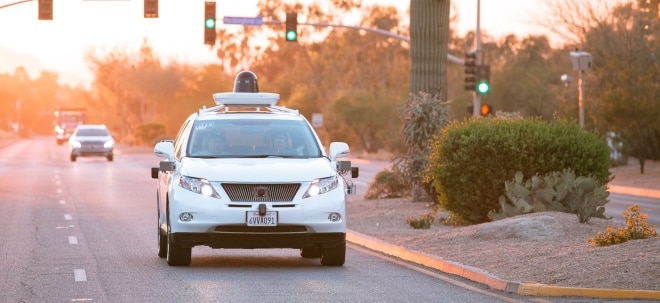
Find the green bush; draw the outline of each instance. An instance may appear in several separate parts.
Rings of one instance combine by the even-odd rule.
[[[411,187],[410,183],[405,180],[400,173],[390,169],[386,169],[375,174],[374,180],[370,183],[367,191],[364,196],[365,199],[399,198],[410,195]]]
[[[468,119],[452,123],[444,128],[439,136],[432,139],[429,157],[429,168],[426,172],[433,181],[440,203],[446,211],[454,212],[463,219],[472,223],[489,222],[488,213],[492,211],[500,211],[499,197],[506,195],[505,182],[512,179],[519,170],[525,176],[540,175],[570,169],[577,175],[592,177],[597,183],[606,184],[610,178],[610,168],[609,150],[604,140],[594,133],[586,131],[573,122],[562,120],[549,122],[536,118],[516,118],[510,119],[473,117]]]

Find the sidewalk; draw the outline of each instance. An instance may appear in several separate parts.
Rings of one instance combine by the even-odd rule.
[[[660,291],[648,290],[629,290],[594,288],[565,287],[540,284],[523,283],[503,280],[481,269],[468,266],[440,258],[440,257],[400,247],[352,230],[347,230],[347,241],[380,253],[454,275],[485,285],[493,289],[526,296],[559,297],[579,297],[613,299],[651,299],[660,300]],[[660,199],[660,190],[639,188],[616,185],[610,185],[609,189],[610,193],[650,197]]]

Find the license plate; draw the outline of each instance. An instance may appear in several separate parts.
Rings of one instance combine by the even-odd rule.
[[[265,215],[260,215],[258,211],[248,211],[247,214],[247,226],[277,226],[277,211],[267,211]]]

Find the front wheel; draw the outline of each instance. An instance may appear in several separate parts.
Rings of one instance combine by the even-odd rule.
[[[321,257],[320,261],[323,266],[341,266],[345,263],[346,247],[346,242],[344,241],[343,243],[335,247],[327,248],[323,248]]]
[[[159,245],[158,256],[161,258],[165,258],[167,257],[168,247],[168,243],[166,234],[164,234],[161,230],[159,225],[158,228],[158,241]]]
[[[192,247],[185,248],[173,243],[171,239],[171,235],[167,234],[167,252],[166,256],[168,265],[173,266],[189,266],[191,263],[191,253]]]

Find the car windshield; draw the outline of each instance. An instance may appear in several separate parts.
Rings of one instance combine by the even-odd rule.
[[[322,156],[320,148],[314,135],[308,124],[302,121],[264,120],[251,120],[222,120],[210,121],[198,120],[193,127],[189,140],[187,153],[192,157],[210,158],[215,157],[297,157],[305,158]]]
[[[106,129],[100,129],[102,128],[96,129],[86,129],[82,128],[84,129],[79,129],[76,133],[77,136],[108,136],[109,134]]]

